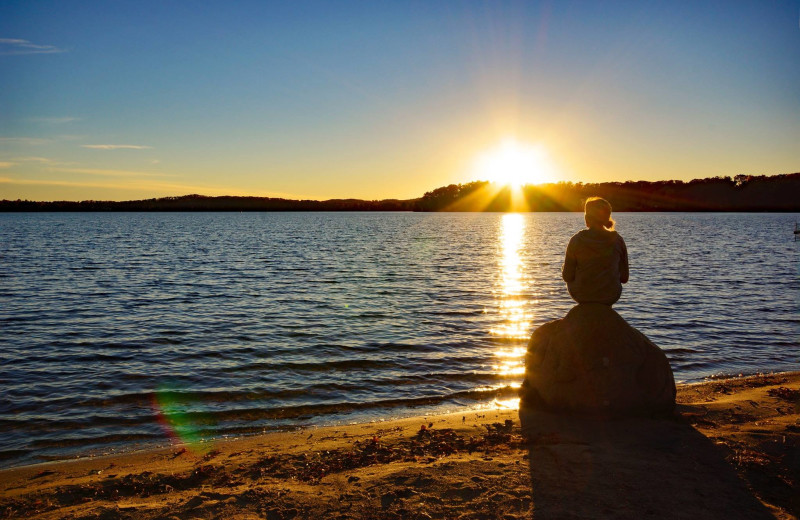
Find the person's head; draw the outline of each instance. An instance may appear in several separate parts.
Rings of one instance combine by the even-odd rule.
[[[606,229],[610,231],[614,230],[614,221],[611,217],[611,213],[612,209],[610,203],[604,199],[599,197],[589,197],[584,204],[585,220],[587,227],[592,228]]]

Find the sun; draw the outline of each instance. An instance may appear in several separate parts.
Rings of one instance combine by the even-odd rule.
[[[525,185],[552,182],[553,178],[553,170],[544,148],[538,145],[525,144],[513,139],[505,139],[499,145],[480,154],[475,161],[475,169],[474,174],[477,179],[486,180],[502,185],[507,185],[517,189]]]

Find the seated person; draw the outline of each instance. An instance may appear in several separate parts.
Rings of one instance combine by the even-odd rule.
[[[611,204],[600,197],[590,197],[584,205],[586,229],[580,231],[571,238],[568,245],[562,270],[562,276],[567,285],[571,297],[578,303],[601,303],[609,306],[617,302],[621,294],[623,284],[628,281],[629,271],[627,250],[624,240],[614,229],[614,222],[611,218]]]

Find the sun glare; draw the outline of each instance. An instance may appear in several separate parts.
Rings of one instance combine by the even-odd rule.
[[[524,185],[533,184],[539,184],[553,181],[553,171],[545,150],[540,146],[521,143],[514,139],[506,139],[496,147],[481,154],[475,162],[475,178],[483,180],[487,180],[499,184],[519,188]]]

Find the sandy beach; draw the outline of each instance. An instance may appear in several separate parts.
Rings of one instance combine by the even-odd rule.
[[[214,443],[200,448],[178,445],[165,449],[16,468],[0,472],[0,518],[195,519],[226,518],[238,519],[347,518],[351,519],[460,518],[465,519],[572,518],[798,518],[800,508],[800,373],[782,373],[678,386],[678,409],[671,419],[642,418],[607,421],[512,410],[490,410],[279,433]]]

